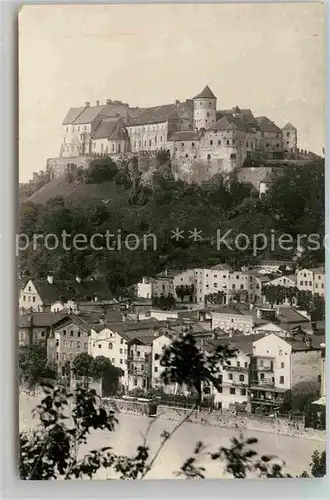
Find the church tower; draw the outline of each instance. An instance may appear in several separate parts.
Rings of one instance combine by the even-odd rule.
[[[216,122],[216,109],[217,99],[216,97],[207,85],[200,93],[193,98],[194,108],[194,129],[197,130],[204,129],[208,129],[213,126]]]

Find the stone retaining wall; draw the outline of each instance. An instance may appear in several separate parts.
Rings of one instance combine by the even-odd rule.
[[[172,420],[182,420],[189,414],[187,421],[200,424],[221,427],[231,429],[249,430],[261,432],[266,432],[274,434],[278,434],[325,442],[327,432],[313,429],[305,429],[303,421],[295,421],[283,418],[274,419],[269,417],[247,416],[239,416],[223,412],[208,412],[207,410],[193,411],[191,409],[171,407],[163,405],[159,405],[157,409],[157,418]]]
[[[108,398],[103,398],[103,404],[108,407],[114,410],[115,412],[136,415],[140,415],[149,416],[150,412],[150,404],[147,402],[134,401],[128,400]]]

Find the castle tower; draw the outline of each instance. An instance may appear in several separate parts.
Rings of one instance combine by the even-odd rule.
[[[204,129],[208,129],[213,126],[216,122],[216,109],[217,99],[216,97],[207,85],[201,92],[193,98],[194,108],[194,113],[193,117],[194,121],[194,129],[197,130]]]
[[[289,122],[282,128],[283,140],[283,151],[285,156],[288,157],[294,157],[295,159],[297,152],[297,129]]]

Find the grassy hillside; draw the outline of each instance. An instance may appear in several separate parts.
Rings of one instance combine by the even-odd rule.
[[[34,193],[34,194],[24,201],[44,205],[51,199],[58,196],[63,196],[67,208],[79,207],[87,210],[101,204],[103,200],[110,200],[107,205],[109,207],[116,205],[127,205],[128,191],[121,186],[117,186],[114,182],[107,182],[100,184],[86,184],[83,182],[77,185],[69,184],[64,176],[52,180]]]

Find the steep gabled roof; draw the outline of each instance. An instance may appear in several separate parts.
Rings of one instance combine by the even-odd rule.
[[[237,106],[233,108],[228,110],[217,110],[216,113],[216,119],[219,120],[224,116],[233,114],[233,112],[239,113],[242,117],[245,122],[251,125],[253,125],[256,123],[256,119],[255,119],[251,110],[249,109],[241,109]],[[238,112],[237,110],[238,107]]]
[[[99,114],[103,111],[106,106],[104,105],[100,105],[102,106],[94,106],[86,107],[82,113],[75,119],[73,123],[74,125],[87,124],[91,123],[96,118],[97,118]]]
[[[146,108],[129,108],[129,117],[128,126],[144,125],[151,124],[162,123],[167,121],[167,120],[180,118],[185,115],[192,117],[193,112],[193,108],[190,101],[176,103]]]
[[[70,108],[70,109],[67,114],[62,123],[64,125],[72,124],[84,110],[86,108],[84,107],[79,107],[75,108]]]
[[[281,129],[284,130],[298,130],[289,122]]]
[[[242,118],[231,115],[233,114],[225,115],[212,126],[209,130],[216,131],[237,130],[247,132],[253,132],[252,127]]]
[[[213,93],[208,85],[206,85],[202,91],[192,99],[200,99],[204,98],[209,99],[216,99],[216,97]]]
[[[264,116],[260,117],[256,117],[256,122],[257,120],[259,130],[263,132],[281,132],[281,129],[272,121],[268,118]]]
[[[94,131],[91,136],[93,139],[97,139],[106,138],[112,140],[128,140],[128,135],[126,127],[124,121],[121,119],[107,118],[103,118],[99,123]]]

